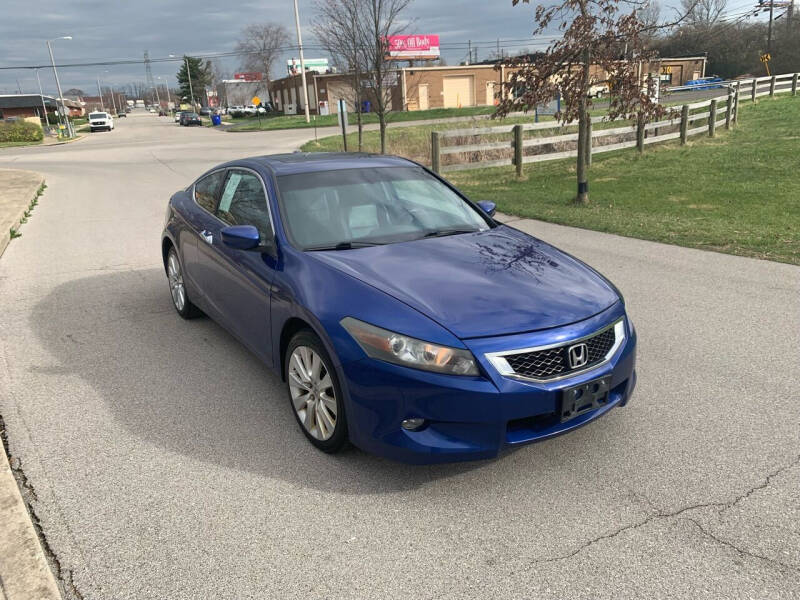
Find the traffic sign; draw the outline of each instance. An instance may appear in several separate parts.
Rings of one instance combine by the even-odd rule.
[[[251,100],[251,104],[257,106],[261,104],[261,101],[259,97],[258,96],[254,96]]]

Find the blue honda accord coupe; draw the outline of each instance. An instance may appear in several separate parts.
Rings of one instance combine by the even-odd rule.
[[[365,450],[406,462],[423,463],[495,457],[501,450],[571,431],[628,402],[635,385],[635,332],[618,289],[595,270],[553,246],[494,220],[493,202],[473,202],[425,167],[401,158],[358,154],[292,154],[239,159],[212,169],[170,199],[162,239],[162,253],[174,307],[183,319],[205,313],[227,329],[285,381],[289,404],[305,437],[320,450],[333,453],[349,442]]]

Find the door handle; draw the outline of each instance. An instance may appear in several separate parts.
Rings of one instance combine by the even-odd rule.
[[[204,230],[200,232],[200,234],[205,241],[210,244],[213,244],[213,235],[210,231],[206,230]]]

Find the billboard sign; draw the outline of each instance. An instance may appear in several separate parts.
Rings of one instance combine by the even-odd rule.
[[[234,80],[253,82],[254,81],[261,81],[263,78],[263,74],[260,72],[243,72],[239,73],[234,73]]]
[[[389,36],[387,40],[388,44],[388,56],[390,60],[433,60],[438,59],[440,55],[439,46],[439,35],[397,35]]]
[[[328,58],[309,59],[304,58],[304,65],[307,72],[314,72],[320,74],[324,74],[328,72],[329,68]],[[291,59],[287,60],[287,70],[290,75],[300,74],[300,61],[296,57]]]

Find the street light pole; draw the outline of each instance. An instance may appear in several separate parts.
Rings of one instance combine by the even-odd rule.
[[[156,93],[158,108],[159,112],[161,111],[162,107],[161,108],[160,98],[157,85],[155,85],[154,88]]]
[[[39,75],[39,68],[35,69],[37,81],[40,92],[40,97],[47,127],[49,128],[50,124],[45,103],[43,96],[43,92]]]
[[[192,85],[191,75],[188,60],[188,56],[184,56],[184,60],[186,67],[190,93],[190,101],[193,112],[195,108],[194,99]]]
[[[168,86],[166,82],[166,80],[164,80],[164,84],[166,93],[167,103],[167,110],[169,110],[169,108],[168,104],[171,103],[171,98]],[[162,79],[160,76],[156,78],[160,81]]]
[[[101,104],[101,109],[104,113],[105,112],[104,103],[102,95],[102,92],[100,84],[99,75],[97,78],[97,87]]]
[[[295,18],[300,60],[302,85],[303,87],[303,95],[305,107],[305,119],[307,123],[310,122],[310,115],[308,103],[308,91],[306,81],[306,76],[304,62],[304,58],[299,20],[298,1],[294,0],[294,8]]]
[[[56,103],[57,110],[59,113],[63,112],[63,116],[65,120],[68,135],[72,138],[73,134],[71,129],[71,125],[64,103],[64,101],[55,63],[51,42],[56,40],[47,40],[47,45],[56,82],[59,98]],[[58,39],[71,40],[73,36],[64,36]],[[61,111],[58,111],[58,103],[59,99],[61,103]]]

